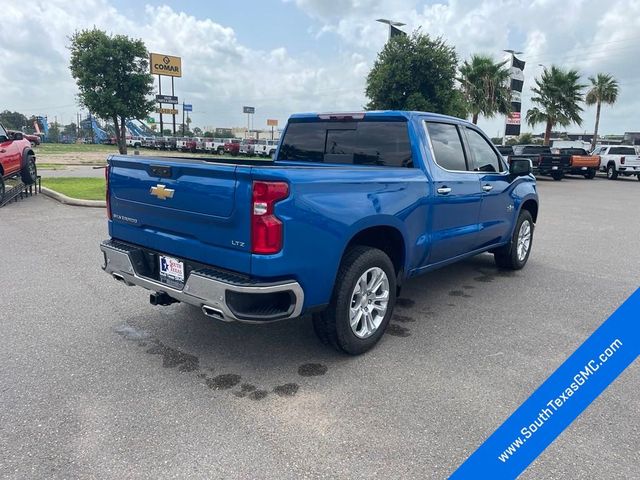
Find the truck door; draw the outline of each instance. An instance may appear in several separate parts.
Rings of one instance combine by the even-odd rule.
[[[459,127],[454,124],[427,121],[426,125],[431,152],[435,165],[432,169],[434,188],[429,225],[431,232],[431,248],[428,264],[435,264],[456,258],[475,249],[477,244],[478,223],[482,194],[477,173],[470,171],[470,160],[464,148]]]
[[[468,148],[473,164],[473,170],[478,172],[482,198],[479,217],[478,248],[480,248],[498,243],[506,237],[511,234],[512,221],[514,214],[514,205],[509,193],[511,181],[505,164],[501,160],[500,155],[483,134],[473,128],[465,127],[464,130]]]
[[[0,158],[5,176],[11,174],[18,172],[20,170],[22,158],[22,152],[20,148],[21,142],[15,142],[9,138],[9,135],[2,125],[0,125]]]

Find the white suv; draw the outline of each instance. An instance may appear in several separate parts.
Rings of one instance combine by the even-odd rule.
[[[261,140],[255,145],[254,152],[258,156],[270,157],[274,155],[278,144],[278,140]]]
[[[636,175],[640,181],[640,157],[636,153],[635,147],[631,145],[602,145],[597,147],[592,153],[594,155],[599,155],[601,159],[600,166],[600,171],[607,172],[607,179],[614,180],[620,175],[629,176]]]

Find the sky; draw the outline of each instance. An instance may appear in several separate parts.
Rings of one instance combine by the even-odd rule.
[[[82,112],[76,98],[77,89],[69,71],[69,36],[77,30],[95,26],[106,31],[143,39],[149,51],[182,57],[183,77],[175,80],[176,94],[182,102],[193,103],[193,126],[233,127],[247,125],[241,106],[255,106],[254,128],[266,128],[266,119],[277,118],[282,126],[293,112],[361,110],[367,102],[364,92],[366,77],[388,36],[388,28],[374,20],[385,17],[408,24],[402,28],[409,33],[415,29],[442,38],[455,48],[461,61],[476,53],[488,54],[500,61],[508,48],[524,52],[519,57],[526,62],[522,113],[532,106],[530,89],[541,72],[553,64],[578,69],[586,85],[588,77],[599,72],[611,73],[621,84],[618,103],[603,108],[599,133],[609,134],[640,130],[640,0],[526,0],[457,0],[443,1],[387,0],[220,0],[205,1],[65,0],[30,1],[27,6],[14,0],[0,0],[4,20],[0,35],[0,55],[4,61],[0,74],[1,110],[16,110],[26,114],[44,115],[65,124],[75,120],[77,112]],[[505,118],[480,118],[479,125],[491,136],[501,136]],[[595,108],[585,106],[582,126],[571,125],[569,132],[593,131]],[[542,132],[543,124],[533,128],[523,125],[523,131]],[[163,93],[167,93],[170,81],[163,82]]]

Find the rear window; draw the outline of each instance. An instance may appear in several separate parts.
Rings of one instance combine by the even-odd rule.
[[[351,121],[347,122],[293,122],[288,125],[279,152],[278,160],[317,162],[345,164],[387,166],[396,167],[413,167],[411,149],[406,122],[376,121]]]
[[[550,154],[551,152],[550,147],[546,146],[513,146],[514,153],[518,155],[525,154]]]
[[[558,153],[564,155],[588,155],[587,151],[583,149],[577,148],[560,148],[559,150],[558,148]]]
[[[611,147],[609,151],[609,154],[614,155],[635,155],[635,149],[631,147]]]

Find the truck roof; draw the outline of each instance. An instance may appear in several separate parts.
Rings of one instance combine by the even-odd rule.
[[[436,113],[416,111],[390,110],[376,110],[372,111],[362,111],[340,112],[316,112],[296,113],[291,115],[289,119],[316,119],[327,116],[355,116],[359,117],[363,116],[367,118],[394,118],[403,117],[408,120],[417,116],[422,117],[426,116],[435,120],[447,120],[470,125],[474,125],[470,122],[456,117]]]

